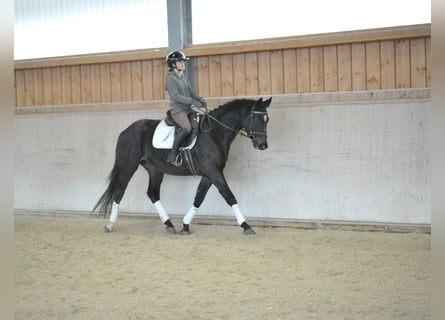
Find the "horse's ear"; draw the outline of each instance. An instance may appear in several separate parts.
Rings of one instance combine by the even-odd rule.
[[[263,97],[259,98],[257,102],[260,104],[264,103],[263,102],[263,98],[261,98]]]
[[[270,97],[270,98],[264,101],[263,106],[267,108],[270,104],[272,99],[272,97]]]

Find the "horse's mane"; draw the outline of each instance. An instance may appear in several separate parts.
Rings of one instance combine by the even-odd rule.
[[[235,108],[239,109],[240,108],[248,106],[252,106],[254,100],[250,99],[243,98],[241,99],[236,99],[219,106],[211,111],[210,110],[210,114],[217,117],[219,115],[225,112],[230,109]]]

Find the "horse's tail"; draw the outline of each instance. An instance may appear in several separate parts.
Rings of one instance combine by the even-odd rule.
[[[107,217],[110,215],[113,202],[120,203],[128,183],[137,169],[141,158],[141,143],[143,127],[143,122],[137,121],[130,126],[120,134],[116,147],[115,154],[115,162],[108,178],[109,183],[106,189],[93,208],[92,213],[96,211],[101,216]]]
[[[109,183],[106,189],[93,208],[92,213],[97,212],[100,216],[104,216],[106,219],[110,215],[112,204],[114,200],[114,195],[118,181],[118,168],[115,164],[110,174],[108,179]]]

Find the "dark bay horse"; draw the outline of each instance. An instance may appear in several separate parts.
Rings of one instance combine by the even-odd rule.
[[[244,234],[256,234],[249,225],[241,212],[236,199],[229,187],[223,173],[231,145],[235,138],[239,134],[249,137],[256,149],[263,150],[267,149],[267,124],[269,119],[267,111],[272,99],[264,100],[260,99],[236,99],[204,114],[194,147],[189,152],[188,156],[192,158],[194,174],[202,177],[198,186],[193,204],[184,217],[182,234],[189,234],[189,225],[205,197],[211,185],[215,185],[227,203],[232,209],[238,223],[243,229]],[[120,134],[116,145],[114,165],[109,176],[109,183],[105,191],[98,201],[93,210],[110,218],[105,228],[105,232],[111,232],[118,216],[118,208],[128,184],[139,165],[145,168],[149,175],[149,183],[147,193],[166,228],[168,233],[176,233],[175,229],[160,200],[160,187],[163,180],[164,174],[184,176],[192,175],[190,167],[183,163],[179,168],[165,161],[170,149],[155,149],[152,144],[152,139],[155,129],[161,120],[142,119],[134,122]]]

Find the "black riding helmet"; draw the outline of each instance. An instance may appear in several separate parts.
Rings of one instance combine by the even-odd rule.
[[[166,61],[169,67],[170,68],[174,68],[174,64],[178,61],[186,60],[190,60],[183,52],[179,51],[174,51],[170,53],[169,53],[166,58]]]

